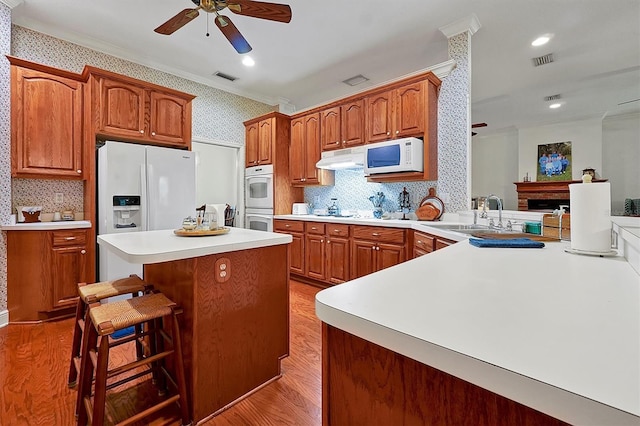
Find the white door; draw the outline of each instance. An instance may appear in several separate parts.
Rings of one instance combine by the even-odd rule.
[[[147,193],[147,213],[149,230],[176,229],[180,227],[183,219],[196,214],[195,189],[196,178],[195,173],[195,154],[190,151],[148,146],[146,151]]]

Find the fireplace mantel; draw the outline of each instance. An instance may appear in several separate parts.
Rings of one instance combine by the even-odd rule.
[[[514,182],[518,195],[518,210],[524,211],[529,210],[529,200],[554,200],[569,201],[569,184],[577,183],[581,183],[581,180],[573,180],[571,181],[552,181],[530,182]],[[594,180],[594,182],[606,182],[608,179],[601,179],[599,180]]]

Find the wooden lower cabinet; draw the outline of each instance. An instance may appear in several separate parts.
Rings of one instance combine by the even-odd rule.
[[[306,276],[310,278],[322,281],[326,281],[326,270],[325,266],[326,262],[326,244],[324,235],[310,234],[308,232],[305,238],[306,251],[305,255],[306,265]]]
[[[7,245],[7,279],[9,319],[11,323],[18,322],[47,320],[74,313],[77,300],[77,283],[88,281],[87,230],[72,230],[36,231],[9,231]]]
[[[446,239],[441,237],[418,231],[414,231],[413,258],[428,254],[436,250],[441,249],[457,242],[452,240]]]
[[[405,247],[406,230],[397,228],[386,228],[384,227],[353,225],[353,234],[351,263],[351,279],[358,278],[363,276],[403,262],[407,259]]]
[[[274,222],[274,232],[283,233],[291,235],[293,240],[290,245],[289,254],[290,273],[298,275],[305,275],[305,246],[304,223],[300,221],[284,220],[276,219]]]

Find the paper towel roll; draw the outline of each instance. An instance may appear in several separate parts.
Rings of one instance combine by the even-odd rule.
[[[205,209],[205,213],[215,211],[216,213],[217,225],[218,229],[224,227],[225,223],[225,216],[226,204],[206,204]]]
[[[598,183],[578,183],[569,185],[570,199],[571,229],[571,249],[581,251],[597,253],[606,253],[611,251],[611,223],[610,212],[611,206],[610,185],[608,181]]]

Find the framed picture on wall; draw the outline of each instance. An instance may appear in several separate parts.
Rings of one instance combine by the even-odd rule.
[[[572,162],[571,141],[561,142],[538,145],[537,172],[537,181],[567,181],[572,180]]]

